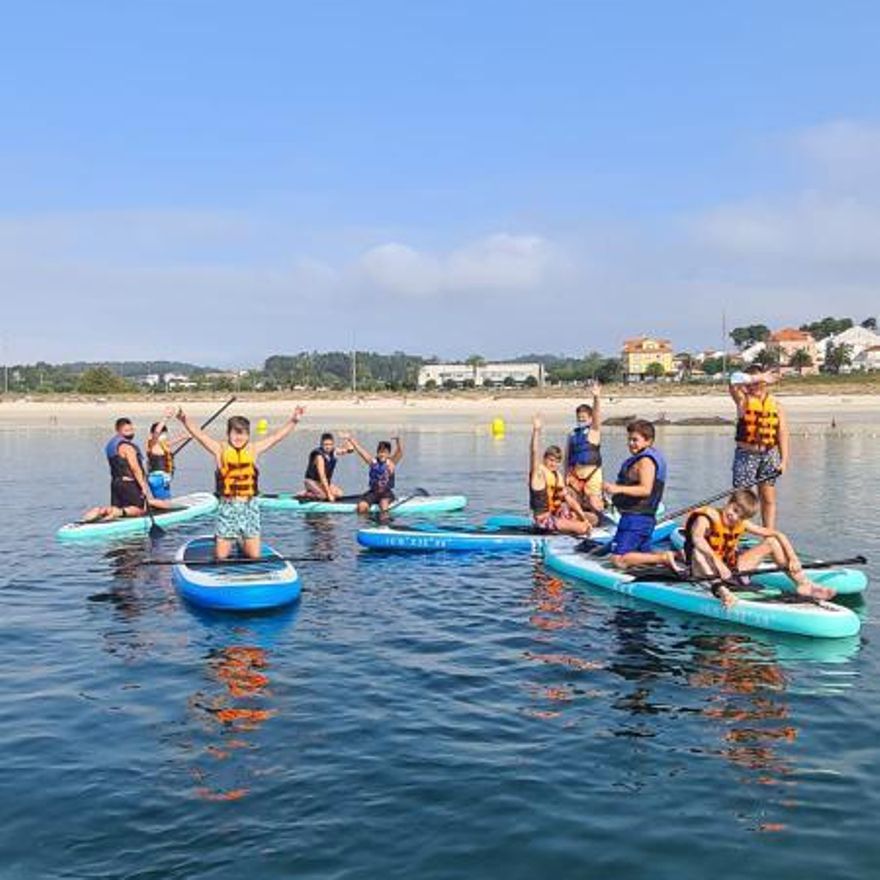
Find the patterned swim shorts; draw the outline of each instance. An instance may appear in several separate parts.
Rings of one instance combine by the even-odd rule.
[[[733,465],[733,487],[738,488],[759,484],[773,486],[776,482],[774,476],[778,474],[781,462],[781,455],[778,445],[763,452],[754,452],[740,448],[736,449]]]
[[[261,520],[259,503],[255,497],[248,499],[221,499],[218,508],[215,526],[215,537],[227,540],[234,540],[259,537],[261,530]]]

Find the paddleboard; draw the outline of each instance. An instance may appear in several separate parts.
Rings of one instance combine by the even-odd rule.
[[[121,536],[147,535],[151,527],[151,520],[148,515],[138,517],[124,517],[87,523],[81,522],[71,522],[61,527],[55,534],[60,541],[113,538]],[[213,512],[219,503],[212,493],[199,492],[175,497],[172,500],[174,506],[172,510],[154,513],[155,522],[164,529]]]
[[[175,585],[184,599],[200,607],[228,611],[253,611],[275,608],[293,603],[300,598],[301,586],[296,569],[267,544],[262,545],[262,559],[255,561],[246,560],[239,556],[223,562],[214,562],[214,537],[202,536],[188,542],[178,549],[172,571]]]
[[[281,510],[299,513],[312,513],[353,514],[357,512],[357,504],[360,499],[360,495],[345,496],[334,502],[310,500],[294,493],[280,493],[278,494],[264,494],[259,497],[260,508],[268,510]],[[431,496],[415,496],[401,503],[392,502],[394,515],[411,515],[457,511],[463,509],[467,503],[467,498],[462,495],[445,495]],[[378,506],[374,505],[370,512],[378,512]],[[405,492],[399,497],[406,498]]]
[[[658,605],[703,617],[765,630],[819,638],[841,638],[855,635],[860,630],[860,619],[851,609],[828,602],[808,600],[770,588],[763,588],[737,593],[738,601],[729,610],[701,584],[677,581],[650,580],[640,581],[638,577],[615,569],[607,561],[589,557],[571,547],[549,544],[545,549],[545,563],[550,569],[588,584]]]

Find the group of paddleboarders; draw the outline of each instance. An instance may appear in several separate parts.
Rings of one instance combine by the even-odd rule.
[[[340,434],[343,444],[337,448],[332,432],[321,435],[320,445],[310,452],[304,479],[304,490],[300,498],[305,501],[336,502],[345,497],[343,489],[332,482],[339,457],[353,453],[358,455],[368,467],[368,490],[357,498],[358,513],[365,513],[375,506],[382,513],[386,512],[395,499],[394,489],[397,466],[403,456],[403,449],[399,435],[392,437],[390,441],[379,441],[374,457],[349,433]]]
[[[104,448],[111,476],[110,505],[92,508],[83,515],[83,522],[94,522],[126,517],[140,517],[172,508],[170,486],[174,471],[174,454],[190,439],[195,439],[215,460],[215,492],[219,501],[215,530],[217,559],[227,559],[238,544],[245,557],[258,558],[261,554],[258,458],[285,438],[297,427],[305,408],[297,406],[288,420],[275,432],[259,440],[251,440],[250,421],[241,415],[227,419],[226,441],[215,440],[191,420],[181,408],[169,409],[162,420],[152,424],[146,447],[146,459],[135,441],[135,427],[129,418],[117,418],[114,435]],[[339,456],[356,453],[368,467],[368,489],[356,498],[358,513],[365,513],[375,507],[385,515],[395,500],[394,490],[397,467],[403,456],[403,447],[399,436],[379,442],[374,456],[351,434],[342,434],[343,445],[337,450],[333,434],[323,433],[319,446],[310,452],[304,480],[304,492],[298,497],[303,501],[336,502],[345,496],[343,490],[332,481]],[[173,438],[168,435],[167,424],[175,416],[186,432]]]
[[[626,425],[629,455],[621,465],[615,483],[602,480],[600,385],[592,383],[592,405],[582,403],[575,412],[577,423],[568,435],[564,460],[560,446],[548,445],[541,454],[542,420],[534,418],[530,451],[529,486],[530,506],[535,527],[544,532],[588,537],[606,510],[606,498],[617,513],[616,531],[609,547],[611,563],[622,570],[655,565],[667,567],[679,577],[703,580],[727,608],[736,602],[735,588],[748,585],[748,574],[769,558],[787,573],[800,595],[827,600],[834,592],[809,581],[787,536],[776,528],[776,479],[788,469],[789,435],[783,407],[768,389],[776,377],[754,366],[746,372],[732,375],[729,390],[737,408],[736,443],[732,473],[733,490],[723,507],[699,506],[690,511],[684,526],[684,550],[657,550],[653,545],[653,536],[667,479],[667,460],[655,446],[655,428],[652,422],[638,418]],[[739,544],[747,534],[759,540],[744,550]],[[760,526],[750,520],[760,510],[762,521]]]

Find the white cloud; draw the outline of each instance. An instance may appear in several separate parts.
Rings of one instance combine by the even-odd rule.
[[[442,289],[444,272],[439,260],[424,254],[406,245],[394,242],[374,247],[362,255],[355,267],[355,275],[359,274],[370,284],[378,288],[395,294],[414,295],[431,295]]]
[[[185,357],[220,363],[258,361],[268,352],[347,347],[356,333],[358,345],[455,355],[478,351],[497,357],[520,351],[614,351],[622,338],[640,331],[668,334],[678,346],[715,344],[724,307],[730,322],[796,323],[831,312],[859,318],[878,312],[880,264],[880,126],[840,120],[792,134],[769,160],[779,168],[797,158],[801,182],[771,193],[767,189],[699,212],[606,218],[585,214],[579,229],[561,225],[551,236],[498,231],[445,248],[411,243],[425,241],[425,230],[416,228],[347,226],[260,213],[192,209],[66,213],[0,218],[0,275],[4,297],[4,323],[16,358]],[[140,333],[151,301],[168,310],[170,317],[158,332]],[[229,314],[244,314],[243,333],[229,334]],[[535,302],[546,320],[535,321]]]
[[[720,207],[699,218],[694,225],[697,239],[707,245],[743,258],[792,260],[801,263],[863,263],[880,264],[880,205],[853,197],[813,191],[778,201],[755,200]]]
[[[371,285],[392,294],[420,296],[460,292],[517,292],[537,290],[569,270],[569,262],[558,248],[540,236],[497,233],[486,237],[444,254],[425,253],[396,242],[388,243],[370,249],[358,261],[355,268]]]
[[[793,140],[796,152],[813,165],[814,170],[825,175],[829,185],[838,187],[856,184],[862,187],[868,184],[875,186],[880,182],[880,125],[852,120],[836,120],[809,128],[797,134]]]
[[[818,281],[825,284],[830,273],[839,273],[850,280],[858,278],[874,284],[878,283],[880,227],[880,126],[844,120],[815,126],[793,135],[788,142],[793,145],[795,157],[802,161],[803,177],[800,188],[771,197],[758,195],[740,202],[720,205],[691,221],[690,228],[694,243],[720,256],[742,260],[741,273],[773,271],[774,276],[800,281],[808,271],[819,271]]]

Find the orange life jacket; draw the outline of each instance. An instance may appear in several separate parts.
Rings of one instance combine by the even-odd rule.
[[[745,530],[745,523],[740,521],[732,529],[726,525],[720,511],[713,507],[704,507],[696,510],[688,517],[685,528],[686,534],[690,537],[691,529],[698,518],[703,517],[709,519],[710,525],[706,538],[715,556],[723,560],[728,567],[735,568],[737,561],[737,551],[740,540]]]
[[[221,458],[221,465],[216,472],[216,494],[221,497],[228,498],[252,498],[258,493],[258,479],[259,473],[252,450],[249,445],[239,449],[229,446],[224,447]]]
[[[542,466],[545,479],[545,488],[540,490],[530,489],[530,506],[534,514],[539,515],[547,513],[554,514],[560,509],[564,501],[565,495],[564,479],[559,473]]]
[[[738,419],[736,431],[736,437],[737,441],[768,448],[778,445],[780,420],[778,406],[774,397],[768,394],[761,398],[750,395],[745,400],[743,413]]]

